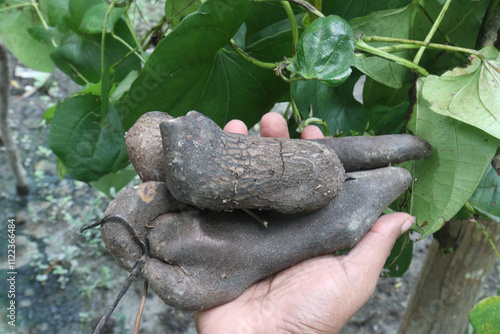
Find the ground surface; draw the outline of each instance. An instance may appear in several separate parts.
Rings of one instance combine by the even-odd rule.
[[[63,75],[57,72],[52,83],[25,98],[21,96],[34,86],[36,81],[28,71],[17,63],[12,63],[12,68],[16,70],[12,79],[10,120],[30,182],[31,194],[23,200],[15,195],[15,184],[3,153],[0,157],[0,223],[4,227],[8,218],[15,217],[17,221],[16,236],[17,244],[17,326],[15,331],[6,326],[4,313],[0,322],[0,333],[90,333],[113,300],[127,274],[117,266],[100,241],[98,228],[82,235],[77,232],[80,227],[98,221],[110,200],[85,184],[66,178],[59,180],[56,175],[56,159],[48,147],[48,136],[49,126],[39,123],[44,111],[63,97],[79,89]],[[429,244],[429,240],[415,244],[413,263],[404,278],[388,278],[380,279],[376,292],[368,303],[352,320],[344,330],[343,334],[358,333],[394,333],[397,329]],[[141,333],[194,333],[191,313],[178,311],[167,306],[150,291],[144,314]],[[106,333],[131,333],[143,283],[136,281],[116,310]],[[491,273],[485,286],[487,295],[496,294],[499,275],[498,270]],[[4,255],[0,262],[0,291],[6,291],[6,261]],[[1,254],[5,254],[6,246],[6,233],[0,236]],[[7,302],[6,293],[0,293],[0,304],[3,310]]]

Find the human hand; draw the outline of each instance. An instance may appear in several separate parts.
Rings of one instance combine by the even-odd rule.
[[[248,287],[268,277],[307,260],[356,245],[371,228],[382,211],[408,188],[412,177],[405,169],[387,166],[393,163],[427,156],[430,151],[426,142],[412,136],[400,135],[373,137],[350,137],[316,140],[332,147],[347,172],[340,193],[323,207],[312,211],[289,214],[264,209],[255,214],[247,210],[218,211],[198,209],[174,198],[167,185],[166,175],[161,173],[162,164],[170,161],[158,145],[158,139],[165,140],[160,133],[160,128],[170,117],[157,111],[143,115],[128,133],[126,139],[129,156],[144,183],[125,189],[108,207],[101,222],[103,239],[107,247],[121,266],[130,271],[138,271],[138,276],[148,281],[150,286],[166,303],[179,309],[192,310],[207,310],[223,304],[235,305]],[[206,132],[200,137],[194,122],[203,122],[219,135],[227,135],[196,112],[172,121],[183,127],[181,132],[174,127],[169,135],[179,134],[188,137],[199,136],[193,143],[207,142]],[[287,136],[286,124],[283,118],[271,114],[262,121],[262,135]],[[344,317],[336,317],[339,328],[366,299],[353,298],[348,304],[340,294]],[[341,264],[347,269],[343,282],[350,283],[356,275],[367,276]],[[304,131],[304,138],[321,137],[319,129],[312,127]],[[191,166],[202,168],[208,161],[191,156]],[[395,239],[383,234],[380,244],[376,242],[374,247],[389,244]],[[191,142],[185,142],[192,152],[198,154]],[[244,135],[232,134],[232,138],[247,140]],[[399,229],[408,216],[397,219]],[[278,308],[271,315],[284,314],[282,309]],[[240,122],[230,122],[246,131]],[[300,287],[300,280],[291,285]],[[376,271],[380,271],[384,257]],[[234,172],[233,177],[237,180],[239,176]],[[362,290],[356,286],[356,294]],[[335,300],[332,294],[327,300]],[[199,321],[207,325],[211,321]],[[304,294],[310,298],[308,289]],[[234,304],[225,304],[236,299]],[[275,288],[273,282],[268,288]],[[340,281],[336,284],[343,288]],[[339,304],[333,304],[336,310]]]
[[[250,286],[241,296],[230,302],[195,314],[196,325],[199,332],[204,334],[241,333],[338,333],[345,324],[367,301],[373,293],[379,275],[396,239],[410,228],[414,222],[412,217],[404,213],[396,213],[380,217],[370,230],[348,254],[340,256],[328,255],[318,257],[305,261],[269,277]],[[261,136],[288,137],[287,123],[279,114],[269,113],[264,116],[261,123]],[[225,126],[224,131],[248,134],[245,124],[239,121],[231,121]],[[309,126],[302,132],[302,139],[318,139],[324,137],[316,126]]]

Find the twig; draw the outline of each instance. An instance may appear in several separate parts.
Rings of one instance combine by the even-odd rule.
[[[119,302],[127,291],[131,284],[133,279],[138,273],[141,269],[145,262],[143,258],[137,262],[133,270],[124,283],[120,291],[112,304],[106,313],[101,319],[98,324],[93,334],[99,334],[107,322],[114,311]]]
[[[148,282],[144,281],[143,289],[140,303],[138,311],[136,318],[134,330],[134,334],[139,334],[140,324],[145,304],[147,295],[148,287]]]
[[[113,216],[111,217],[102,219],[99,223],[90,225],[88,226],[95,226],[104,224],[111,221],[118,222],[123,224],[128,227],[134,239],[139,242],[143,250],[143,254],[137,261],[133,268],[131,273],[124,283],[122,288],[115,299],[113,303],[100,321],[93,334],[99,334],[109,319],[119,302],[130,286],[133,278],[137,276],[138,273],[142,268],[145,263],[147,258],[149,258],[149,255],[147,247],[143,240],[140,238],[135,228],[131,225],[129,221],[122,217],[118,216]]]

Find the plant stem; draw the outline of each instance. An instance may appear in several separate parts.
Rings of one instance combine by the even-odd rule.
[[[471,49],[447,45],[434,43],[427,43],[420,41],[398,38],[385,37],[377,36],[364,36],[363,39],[364,42],[382,42],[397,43],[410,44],[424,46],[429,48],[442,50],[454,52],[462,52],[474,55],[478,57],[482,57],[479,51]]]
[[[299,39],[299,35],[297,22],[294,14],[290,4],[286,1],[280,1],[289,19],[292,33],[293,46],[292,51],[292,55],[295,56],[296,52],[296,47]]]
[[[302,7],[319,17],[325,17],[325,16],[321,11],[311,4],[305,0],[286,0],[284,1],[290,2],[292,2]],[[278,1],[280,0],[250,0],[250,2],[263,2]],[[284,2],[283,1],[279,1],[282,2]]]
[[[144,62],[147,57],[141,45],[133,28],[129,17],[127,12],[125,12],[125,18],[127,26],[129,30],[133,37],[134,41],[136,44],[138,48],[138,49],[142,56],[142,59]]]
[[[257,66],[265,69],[269,69],[273,70],[277,67],[278,63],[274,63],[264,62],[258,60],[252,57],[239,47],[233,39],[231,39],[230,42],[231,47],[241,56],[248,61],[253,64]]]
[[[115,68],[128,58],[130,56],[133,54],[135,54],[137,55],[136,51],[138,51],[139,47],[136,47],[125,54],[120,60],[113,64],[110,68]]]
[[[378,47],[377,49],[384,52],[393,53],[391,52],[406,51],[404,50],[419,48],[420,46],[412,44],[399,44],[395,45],[382,47]],[[371,57],[372,55],[365,54],[361,53],[357,53],[359,54],[356,54],[356,57],[361,59],[364,58]]]
[[[297,4],[303,7],[312,13],[319,17],[324,18],[325,16],[322,12],[308,2],[304,0],[287,0],[289,1]]]
[[[6,11],[16,8],[23,7],[32,6],[32,3],[21,3],[23,4],[18,4],[5,7],[0,9],[0,12]]]
[[[314,117],[313,117],[306,119],[304,122],[304,126],[306,127],[311,124],[318,124],[322,126],[323,128],[323,134],[326,136],[328,136],[328,126],[326,122],[322,119]]]
[[[290,109],[291,109],[291,103],[288,103],[287,107],[285,111],[284,116],[285,120],[287,120],[288,121]]]
[[[293,116],[295,120],[300,131],[301,133],[304,129],[304,125],[300,115],[300,113],[294,99],[292,91],[292,89],[290,86],[290,103],[292,107]]]
[[[448,8],[451,3],[452,0],[447,0],[437,18],[426,37],[424,41],[424,43],[428,44],[437,30]],[[422,46],[418,51],[413,61],[414,63],[418,65],[425,50],[426,46]]]
[[[167,22],[167,20],[165,16],[163,16],[160,21],[147,32],[143,38],[140,43],[142,47],[143,50],[147,50],[148,49],[151,42],[151,39],[149,40],[147,44],[145,44],[147,40],[150,36],[155,34],[162,29],[163,25]]]
[[[105,56],[104,58],[105,52],[105,39],[107,23],[111,12],[119,0],[113,0],[113,2],[109,4],[104,20],[101,35],[101,76],[104,72],[104,70],[105,60],[104,62]]]
[[[71,68],[79,78],[85,82],[85,85],[89,85],[90,83],[74,66],[70,63],[68,63]]]
[[[49,28],[49,27],[42,14],[39,9],[38,5],[35,0],[30,0],[31,2],[32,7],[34,8],[42,24],[47,31]],[[51,41],[54,47],[56,47],[58,46],[54,39],[52,37]]]
[[[408,60],[380,50],[365,43],[364,40],[359,40],[354,44],[357,49],[374,55],[394,62],[401,65],[405,66],[416,71],[423,76],[428,76],[429,74],[425,69],[414,63]]]
[[[124,40],[120,37],[111,32],[111,36],[115,39],[119,41],[121,43],[136,55],[140,60],[140,61],[144,63],[147,60],[135,51],[138,49],[142,51],[142,47],[141,49],[139,46],[136,48],[134,48],[131,46]]]

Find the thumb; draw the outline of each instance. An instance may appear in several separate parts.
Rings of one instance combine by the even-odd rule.
[[[400,235],[408,230],[415,222],[413,217],[405,213],[392,213],[379,218],[368,232],[345,257],[344,261],[354,265],[353,267],[357,269],[357,273],[358,277],[363,277],[369,281],[376,281],[386,261],[395,242]]]

